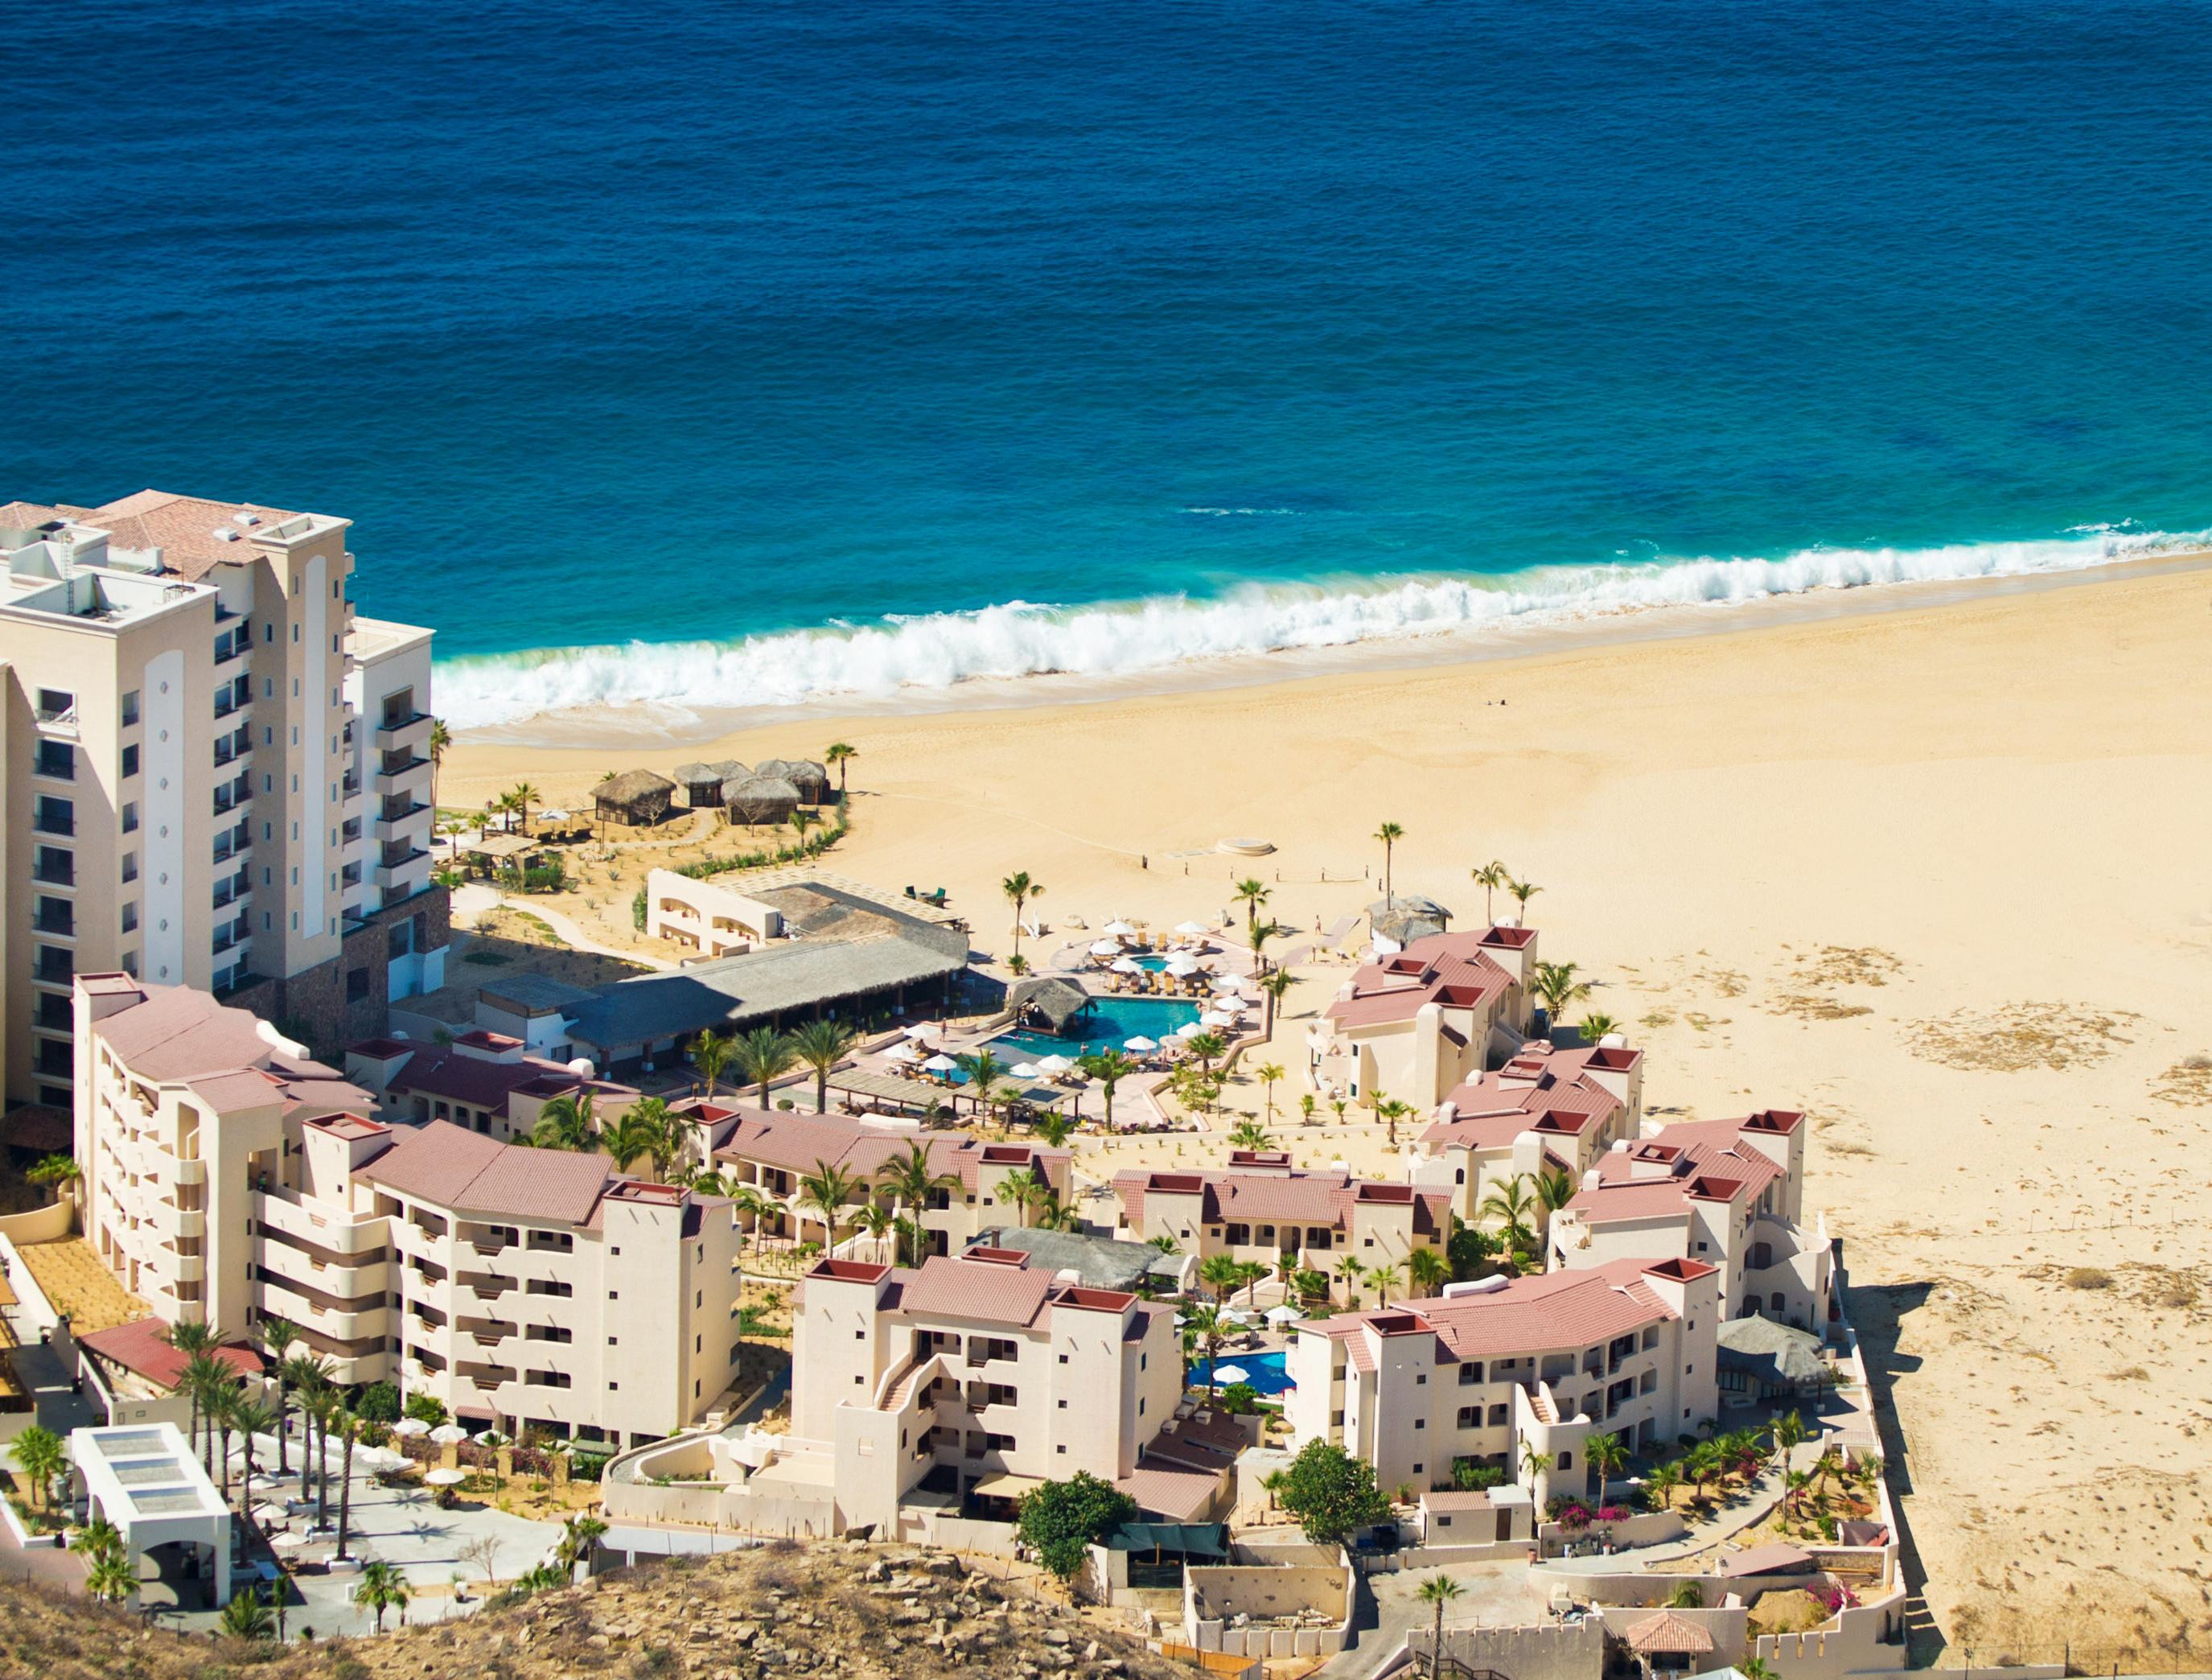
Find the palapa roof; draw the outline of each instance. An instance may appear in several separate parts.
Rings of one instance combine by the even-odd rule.
[[[706,767],[712,773],[726,782],[734,778],[740,779],[750,774],[748,766],[734,758],[710,762]]]
[[[594,790],[594,798],[599,802],[626,805],[658,794],[673,794],[678,783],[650,770],[635,770],[610,778],[599,783]]]
[[[1718,1369],[1741,1371],[1780,1385],[1809,1385],[1821,1380],[1827,1368],[1820,1355],[1820,1339],[1808,1332],[1765,1317],[1754,1316],[1725,1320],[1717,1330]]]
[[[803,800],[799,788],[788,778],[757,769],[750,775],[724,785],[722,800],[729,808],[740,813],[783,807],[795,807]]]
[[[725,778],[711,765],[702,762],[693,761],[677,766],[673,773],[676,782],[686,784],[696,784],[720,782]]]
[[[1034,1009],[1049,1023],[1054,1032],[1064,1032],[1071,1021],[1091,1003],[1091,994],[1074,982],[1043,976],[1018,981],[1008,990],[1007,1003],[1018,1013],[1025,1009]]]
[[[1166,1255],[1149,1245],[1042,1228],[998,1227],[980,1231],[975,1240],[977,1245],[1029,1254],[1031,1264],[1055,1275],[1073,1272],[1081,1286],[1131,1291],[1147,1277],[1173,1281],[1180,1273],[1182,1257]]]

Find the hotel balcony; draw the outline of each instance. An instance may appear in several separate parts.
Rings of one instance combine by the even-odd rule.
[[[417,711],[401,715],[380,715],[372,744],[378,752],[428,754],[434,718],[428,714]]]

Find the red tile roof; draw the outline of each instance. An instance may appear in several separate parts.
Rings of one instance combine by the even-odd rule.
[[[247,563],[259,559],[263,551],[247,539],[300,516],[296,514],[258,504],[215,501],[146,490],[82,514],[80,522],[109,531],[117,547],[134,549],[159,548],[163,551],[163,571],[196,581],[221,563]],[[236,532],[238,540],[224,541],[213,535],[218,528]]]
[[[1024,1327],[1035,1322],[1052,1290],[1054,1274],[1046,1269],[942,1257],[931,1257],[904,1286],[900,1308],[910,1318],[951,1318]]]
[[[1741,1122],[1722,1121],[1671,1124],[1626,1148],[1609,1151],[1595,1164],[1601,1182],[1595,1187],[1583,1186],[1568,1205],[1591,1224],[1664,1215],[1680,1210],[1690,1198],[1733,1201],[1740,1195],[1755,1202],[1785,1172],[1760,1149],[1740,1141]]]
[[[1132,1169],[1117,1173],[1111,1184],[1130,1227],[1144,1222],[1146,1192],[1165,1195],[1202,1195],[1201,1217],[1207,1221],[1297,1223],[1349,1233],[1354,1205],[1411,1202],[1414,1210],[1413,1230],[1418,1233],[1442,1236],[1449,1233],[1450,1193],[1353,1178],[1348,1172],[1213,1171],[1174,1173]]]
[[[1371,1325],[1384,1333],[1404,1333],[1407,1319],[1412,1330],[1432,1332],[1438,1339],[1438,1362],[1507,1357],[1562,1349],[1582,1349],[1675,1316],[1645,1280],[1647,1263],[1627,1259],[1596,1268],[1516,1278],[1490,1293],[1424,1299],[1399,1309],[1343,1313],[1307,1323],[1303,1328],[1344,1342],[1356,1367],[1366,1370],[1364,1332]]]
[[[1442,1147],[1500,1148],[1526,1130],[1539,1129],[1578,1135],[1594,1121],[1602,1123],[1623,1108],[1622,1100],[1585,1071],[1594,1064],[1622,1073],[1631,1069],[1642,1052],[1579,1049],[1517,1059],[1504,1069],[1484,1073],[1449,1092],[1444,1100],[1454,1105],[1454,1117],[1431,1125],[1421,1135],[1422,1142]]]
[[[492,1061],[446,1045],[414,1045],[414,1052],[391,1077],[387,1089],[395,1095],[422,1095],[487,1111],[505,1111],[511,1094],[544,1080],[543,1089],[531,1093],[550,1098],[591,1087],[595,1093],[626,1097],[634,1093],[626,1087],[582,1080],[559,1063],[526,1056],[512,1062]]]
[[[186,1083],[218,1113],[280,1103],[287,1115],[300,1111],[367,1112],[374,1106],[372,1096],[345,1081],[334,1069],[283,1046],[289,1043],[250,1012],[222,1004],[210,995],[191,988],[121,981],[121,977],[102,977],[101,994],[111,996],[137,993],[138,1000],[100,1019],[94,1029],[134,1074],[151,1081]]]
[[[393,1145],[360,1170],[360,1176],[397,1194],[456,1211],[583,1225],[589,1220],[609,1183],[611,1163],[603,1154],[507,1145],[442,1121],[398,1129]]]
[[[103,1330],[88,1333],[76,1337],[80,1345],[161,1388],[173,1388],[181,1376],[189,1357],[168,1342],[169,1325],[160,1318],[148,1318]],[[257,1350],[243,1345],[224,1344],[212,1350],[213,1356],[242,1377],[258,1374],[265,1368],[265,1361]]]
[[[1486,1008],[1516,983],[1516,977],[1487,953],[1487,934],[1443,933],[1415,940],[1396,954],[1362,966],[1351,977],[1352,995],[1336,999],[1325,1012],[1326,1018],[1346,1027],[1408,1020],[1430,1001],[1454,1009],[1477,1010]]]
[[[848,1117],[749,1109],[739,1110],[738,1122],[715,1152],[718,1157],[761,1164],[793,1172],[811,1173],[824,1161],[872,1180],[888,1163],[904,1157],[915,1142],[926,1147],[933,1172],[958,1181],[966,1193],[975,1194],[1024,1166],[1032,1166],[1056,1187],[1066,1188],[1072,1151],[1021,1144],[985,1144],[972,1137],[866,1126]]]

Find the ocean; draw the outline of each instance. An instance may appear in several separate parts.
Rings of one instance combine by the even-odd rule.
[[[16,113],[0,149],[16,222],[0,258],[11,391],[0,412],[0,496],[98,502],[148,485],[350,515],[362,611],[436,626],[441,708],[462,727],[611,702],[776,709],[857,696],[938,701],[963,680],[1048,671],[1127,679],[1196,659],[1892,579],[2067,570],[2212,525],[2212,16],[2203,4],[1607,0],[854,3],[171,3],[90,0],[11,17]]]

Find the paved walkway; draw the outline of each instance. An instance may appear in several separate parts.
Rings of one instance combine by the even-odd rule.
[[[470,882],[453,892],[452,904],[454,920],[466,927],[486,912],[503,905],[544,921],[569,947],[664,971],[672,971],[679,965],[672,960],[640,951],[615,947],[597,940],[570,916],[534,898],[504,894],[483,882]]]
[[[1434,1610],[1418,1598],[1423,1584],[1442,1574],[1458,1581],[1463,1592],[1446,1610],[1447,1629],[1474,1625],[1526,1626],[1546,1620],[1548,1591],[1523,1562],[1480,1562],[1372,1574],[1364,1578],[1354,1644],[1331,1659],[1318,1672],[1328,1680],[1369,1680],[1400,1650],[1409,1633],[1433,1625]]]

